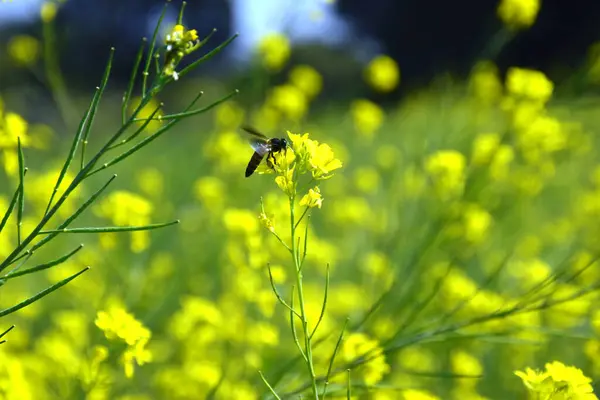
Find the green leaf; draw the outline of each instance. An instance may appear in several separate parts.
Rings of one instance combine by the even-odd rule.
[[[205,107],[195,110],[191,111],[187,111],[180,113],[170,114],[154,119],[162,121],[171,120],[176,120],[190,117],[196,115],[204,113],[230,99],[240,93],[237,89],[213,103]],[[145,121],[145,119],[136,119],[135,122]],[[204,94],[200,91],[200,95]]]
[[[18,139],[18,153],[19,175],[19,188],[17,218],[17,245],[21,245],[21,234],[22,222],[24,211],[24,198],[25,194],[24,189],[24,181],[25,173],[24,158],[20,137]]]
[[[15,325],[13,325],[10,327],[1,334],[0,335],[0,339],[4,337],[7,334],[13,329],[14,329]],[[2,344],[6,342],[6,340],[2,340],[1,342],[0,340],[0,344]]]
[[[142,83],[142,95],[146,96],[147,81],[149,74],[150,67],[154,55],[154,51],[156,44],[156,40],[160,27],[165,16],[168,5],[169,4],[165,4],[160,15],[154,30],[146,60],[143,72]]]
[[[101,89],[98,87],[95,92],[90,104],[79,124],[76,134],[72,142],[68,155],[60,172],[49,201],[45,212],[46,216],[48,214],[55,196],[68,170],[77,150],[78,145],[86,128],[86,125],[91,115],[95,113],[98,107],[101,94]],[[111,49],[111,53],[107,67],[108,68],[112,63],[112,57],[114,52]]]
[[[11,215],[15,205],[16,204],[19,197],[20,191],[20,184],[15,191],[12,198],[10,203],[0,223],[0,231],[1,233]]]
[[[43,290],[35,295],[23,301],[16,305],[0,311],[0,317],[3,317],[7,315],[15,312],[29,305],[51,293],[56,290],[65,285],[77,277],[85,272],[91,268],[87,267],[82,270],[71,276]]]
[[[140,231],[151,230],[169,226],[174,225],[180,223],[180,220],[170,221],[172,222],[154,224],[139,226],[130,226],[120,227],[116,226],[104,227],[75,228],[58,230],[50,230],[40,231],[40,234],[51,234],[74,233],[98,233],[121,232]]]
[[[113,145],[108,149],[111,150],[121,146],[127,143],[136,138],[139,134],[143,132],[150,122],[155,119],[154,117],[163,106],[165,104],[160,103],[152,113],[147,118],[143,119],[143,123],[135,132],[125,139],[120,142]],[[159,118],[156,119],[160,120]]]
[[[76,248],[70,252],[63,256],[59,258],[52,261],[35,266],[24,270],[16,271],[12,271],[5,275],[1,280],[6,280],[33,273],[44,270],[63,263],[78,252],[83,248],[83,243]]]
[[[156,139],[174,126],[178,122],[182,119],[175,119],[170,122],[157,130],[155,133],[136,144],[129,149],[118,156],[109,161],[105,163],[100,167],[90,172],[87,177],[91,176],[111,166],[116,164],[132,155]],[[192,102],[188,105],[187,109],[191,108],[195,103],[202,95],[201,91]]]
[[[127,120],[127,110],[129,103],[133,90],[137,76],[137,73],[139,69],[144,51],[146,45],[147,39],[144,37],[138,51],[130,77],[128,85],[123,97],[122,108],[122,124],[124,125]]]
[[[54,231],[58,233],[51,234],[43,239],[39,242],[32,246],[30,251],[32,252],[38,249],[51,240],[59,233],[64,232],[64,229],[68,226],[100,196],[115,179],[116,179],[117,175],[114,175],[99,189],[83,204]],[[42,234],[42,230],[39,230],[37,234]]]
[[[271,393],[277,400],[281,400],[280,396],[278,395],[274,389],[269,383],[262,372],[263,371],[259,371],[259,374],[262,380],[268,388]]]
[[[101,82],[100,86],[98,89],[97,96],[94,96],[91,108],[86,122],[84,128],[83,136],[81,140],[82,144],[80,169],[84,169],[85,159],[85,153],[87,146],[89,134],[94,121],[97,109],[100,101],[108,83],[109,78],[112,67],[112,63],[114,55],[115,49],[114,47],[110,49],[109,59],[106,66]]]

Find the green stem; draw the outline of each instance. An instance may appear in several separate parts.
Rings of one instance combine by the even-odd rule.
[[[294,207],[294,202],[295,198],[292,194],[289,199],[290,201],[290,217],[292,255],[296,272],[296,282],[300,312],[302,326],[304,339],[304,343],[306,358],[306,362],[312,385],[313,398],[318,400],[319,399],[316,376],[313,363],[311,337],[308,327],[308,323],[306,316],[303,291],[301,266],[299,249],[295,239],[295,235],[297,226],[295,222]]]

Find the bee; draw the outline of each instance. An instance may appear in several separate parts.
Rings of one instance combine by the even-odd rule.
[[[245,177],[250,177],[257,168],[266,154],[266,162],[269,167],[274,168],[274,164],[275,159],[274,154],[283,151],[287,151],[288,141],[284,138],[268,138],[264,135],[253,128],[248,126],[242,126],[242,129],[251,135],[250,140],[250,146],[255,150],[247,166],[245,173]]]

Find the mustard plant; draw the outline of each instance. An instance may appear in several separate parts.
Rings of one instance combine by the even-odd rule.
[[[289,294],[290,300],[286,301],[275,285],[270,265],[268,267],[269,277],[273,291],[279,302],[289,311],[290,330],[300,355],[305,364],[310,383],[311,398],[319,399],[325,397],[327,392],[327,382],[320,388],[317,382],[317,372],[315,368],[313,356],[313,339],[325,314],[329,285],[329,265],[327,265],[324,297],[320,314],[316,321],[308,321],[303,286],[303,268],[307,254],[310,213],[313,208],[321,209],[324,200],[318,182],[332,177],[334,171],[342,167],[341,161],[337,159],[329,145],[309,139],[309,134],[300,135],[288,132],[292,149],[280,152],[275,156],[276,161],[273,165],[273,169],[276,174],[275,182],[287,197],[289,210],[289,240],[285,240],[276,230],[261,201],[262,212],[259,217],[267,229],[290,253],[295,281]],[[280,398],[275,389],[260,371],[261,377],[270,391],[276,398]],[[340,342],[332,355],[331,366]],[[296,321],[300,322],[300,333],[296,328]],[[261,172],[271,172],[267,166]],[[304,221],[304,232],[301,232],[301,225]]]
[[[29,190],[36,191],[35,187],[28,186],[26,180],[27,168],[20,137],[18,140],[18,183],[11,201],[0,223],[0,234],[11,219],[16,225],[16,244],[13,251],[0,263],[0,285],[8,284],[13,279],[55,267],[68,260],[82,249],[83,244],[53,260],[29,267],[25,266],[35,252],[46,246],[59,235],[141,231],[157,229],[177,224],[179,220],[138,226],[72,227],[73,222],[103,195],[117,176],[112,175],[68,217],[61,221],[57,221],[57,213],[74,192],[85,181],[92,176],[106,172],[112,167],[124,161],[169,131],[182,120],[204,113],[235,95],[236,91],[205,107],[194,107],[204,92],[199,92],[181,112],[162,115],[162,102],[148,115],[142,116],[142,110],[158,97],[164,88],[181,79],[225,48],[237,35],[230,38],[179,70],[179,65],[182,60],[203,47],[212,35],[200,40],[195,29],[187,29],[182,23],[185,2],[183,1],[176,24],[161,44],[159,33],[168,5],[164,6],[150,41],[143,39],[132,69],[130,79],[122,99],[120,127],[102,143],[98,151],[91,155],[86,154],[97,111],[109,80],[115,49],[111,47],[105,70],[100,83],[80,121],[44,212],[31,232],[24,232],[22,223],[25,212],[25,199]],[[88,265],[76,273],[43,290],[31,297],[0,311],[0,318],[24,308],[65,285],[88,270]],[[46,57],[46,69],[50,74],[51,89],[58,90],[59,106],[65,106],[67,102],[55,60],[55,55],[50,52]],[[140,100],[132,109],[131,100],[137,83],[141,87]],[[151,122],[160,122],[159,127],[141,139],[141,135]],[[44,23],[49,24],[53,18],[43,18]],[[47,27],[45,34],[51,33],[51,29]],[[12,327],[1,334],[1,339]],[[72,180],[67,178],[74,171]]]

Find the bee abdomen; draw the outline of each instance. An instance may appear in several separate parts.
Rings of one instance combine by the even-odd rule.
[[[247,166],[245,173],[245,177],[247,177],[251,176],[254,171],[256,170],[260,163],[263,157],[263,156],[256,152],[254,152]]]

